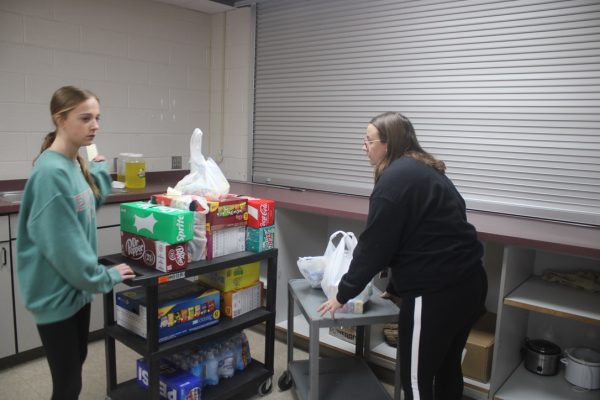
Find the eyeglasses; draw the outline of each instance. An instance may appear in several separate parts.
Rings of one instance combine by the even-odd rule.
[[[380,139],[368,140],[367,136],[363,137],[363,148],[368,148],[373,144],[371,143],[377,142],[381,142],[381,140]]]

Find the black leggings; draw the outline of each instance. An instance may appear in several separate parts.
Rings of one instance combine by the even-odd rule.
[[[37,325],[50,368],[53,386],[52,400],[77,400],[82,388],[82,367],[87,355],[88,347],[88,334],[90,322],[90,313],[91,307],[89,303],[68,319],[48,324]]]
[[[400,371],[405,400],[458,400],[462,399],[463,381],[461,366],[461,357],[470,329],[484,311],[487,288],[487,278],[483,268],[478,268],[473,274],[459,284],[438,292],[425,294],[418,297],[405,297],[402,302],[399,321]]]

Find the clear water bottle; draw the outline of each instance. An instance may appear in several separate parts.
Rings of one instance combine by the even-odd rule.
[[[206,385],[212,386],[219,384],[218,365],[218,360],[213,352],[208,350],[206,358],[206,374],[205,372],[206,380]]]

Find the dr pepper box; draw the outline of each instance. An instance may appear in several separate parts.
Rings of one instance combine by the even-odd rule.
[[[264,199],[240,195],[239,198],[246,199],[248,214],[247,226],[257,228],[273,225],[274,224],[275,206],[274,200]]]
[[[158,285],[158,313],[157,318],[159,342],[164,342],[186,334],[218,323],[220,316],[220,292],[213,288],[183,280],[168,283],[168,285]],[[135,287],[116,293],[116,308],[117,324],[145,338],[147,337],[146,328],[147,324],[146,301],[145,295],[146,291],[144,287]]]
[[[188,241],[193,238],[193,218],[194,214],[190,211],[177,209],[169,207],[139,201],[137,202],[122,203],[120,206],[120,222],[121,230],[171,244],[179,243]]]
[[[164,242],[157,241],[127,232],[121,231],[121,251],[123,255],[134,260],[138,260],[146,266],[150,267],[163,272],[170,272],[186,268],[188,264],[187,242],[176,244],[171,244]]]
[[[161,399],[170,400],[201,400],[201,383],[200,378],[169,364],[162,360],[159,363],[159,393]],[[142,358],[137,360],[137,383],[141,386],[147,389],[149,384],[149,372],[147,362]]]

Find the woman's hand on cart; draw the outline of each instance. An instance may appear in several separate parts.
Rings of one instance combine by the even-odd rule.
[[[343,305],[339,303],[335,297],[331,299],[330,299],[326,302],[320,305],[317,311],[320,315],[322,317],[329,312],[331,313],[331,319],[335,319],[335,312],[339,309],[343,307]]]

